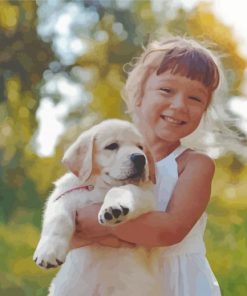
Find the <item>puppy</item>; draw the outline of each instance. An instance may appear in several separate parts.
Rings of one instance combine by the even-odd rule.
[[[141,136],[135,127],[130,123],[122,120],[113,119],[104,121],[85,132],[71,145],[64,155],[63,162],[70,172],[55,182],[55,189],[48,199],[44,213],[41,237],[34,255],[34,261],[42,268],[53,268],[63,264],[60,270],[50,286],[49,295],[64,296],[124,296],[128,295],[135,296],[144,296],[161,295],[158,276],[158,249],[151,251],[142,247],[130,248],[114,248],[99,246],[89,246],[70,250],[70,241],[75,230],[75,214],[77,209],[93,203],[99,202],[103,203],[98,216],[99,223],[112,227],[154,209],[154,197],[152,180],[154,183],[154,164],[150,155],[144,144]]]

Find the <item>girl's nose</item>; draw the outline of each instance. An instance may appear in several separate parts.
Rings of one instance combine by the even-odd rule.
[[[175,109],[186,109],[186,104],[185,97],[181,94],[176,94],[173,98],[171,104],[171,106]]]

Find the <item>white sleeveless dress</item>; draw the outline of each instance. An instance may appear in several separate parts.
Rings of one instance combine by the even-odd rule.
[[[164,296],[220,296],[221,294],[218,283],[210,267],[206,257],[206,251],[203,237],[205,229],[207,217],[206,213],[204,213],[187,235],[180,243],[164,248],[164,252],[162,252],[161,267]],[[156,163],[156,185],[155,189],[157,210],[165,211],[171,197],[178,178],[178,169],[176,159],[179,155],[183,153],[187,148],[180,146],[166,157]]]

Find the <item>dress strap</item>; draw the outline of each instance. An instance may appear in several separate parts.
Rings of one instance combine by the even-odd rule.
[[[181,145],[177,147],[173,152],[174,159],[175,159],[179,156],[185,151],[190,148],[185,147]]]

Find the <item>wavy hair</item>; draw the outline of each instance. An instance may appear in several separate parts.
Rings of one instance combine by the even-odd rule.
[[[208,105],[200,124],[196,130],[190,135],[182,139],[182,144],[198,150],[210,152],[208,148],[213,148],[223,149],[220,147],[226,143],[228,150],[236,150],[242,145],[238,142],[241,138],[238,133],[232,131],[231,127],[236,125],[234,121],[222,106],[222,98],[225,99],[227,92],[227,84],[221,69],[219,58],[203,45],[194,40],[182,37],[174,37],[163,40],[150,42],[139,58],[135,58],[129,63],[125,65],[124,69],[128,76],[126,83],[122,91],[122,96],[127,105],[127,110],[135,121],[135,115],[134,113],[135,107],[141,104],[145,84],[149,76],[153,73],[159,75],[167,71],[173,74],[178,74],[186,77],[192,80],[200,81],[209,91],[210,95]],[[216,156],[213,151],[210,155]],[[125,70],[128,66],[129,70]]]

